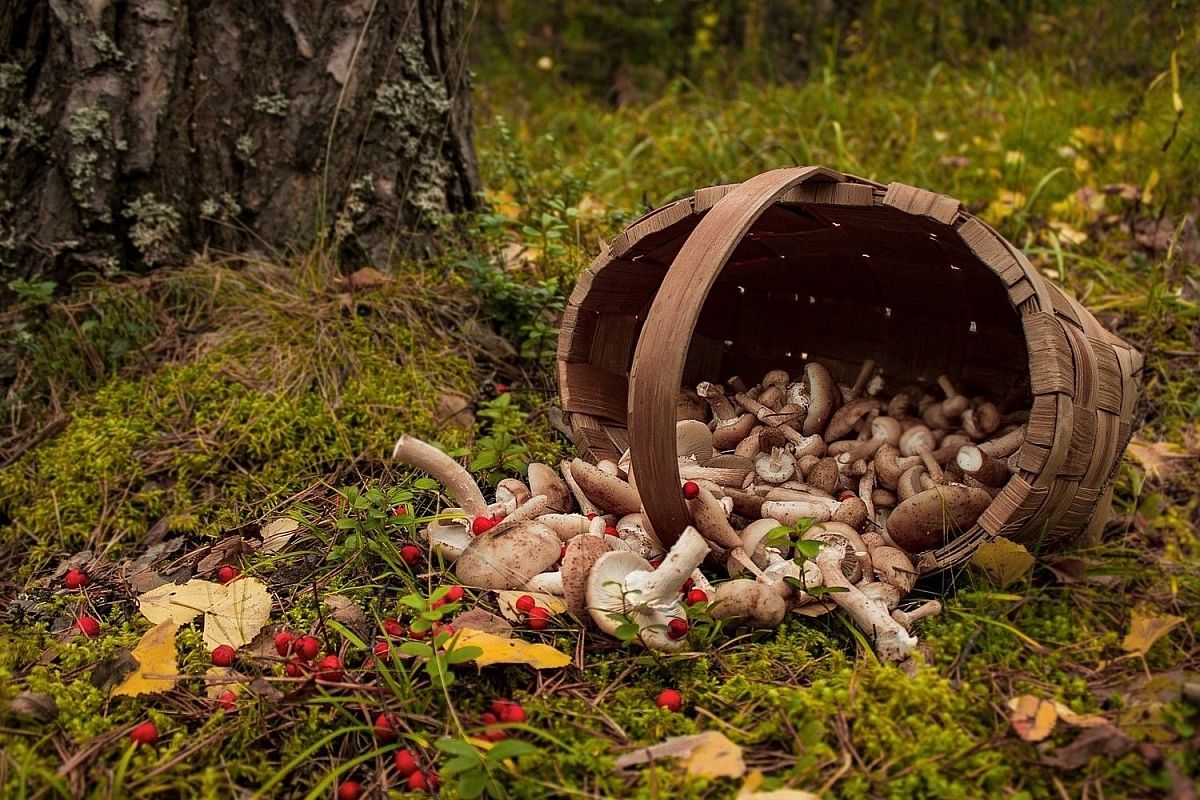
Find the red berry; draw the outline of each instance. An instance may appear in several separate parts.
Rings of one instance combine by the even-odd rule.
[[[616,537],[619,537],[619,534],[615,526],[610,525],[605,527],[604,531],[605,535]]]
[[[76,626],[83,635],[88,638],[96,638],[100,633],[100,624],[96,619],[89,616],[82,616],[76,620]]]
[[[492,725],[498,723],[499,721],[498,715],[494,713],[490,712],[484,712],[481,716],[481,721],[486,725]]]
[[[509,704],[499,717],[503,722],[512,723],[519,723],[525,721],[526,715],[521,705],[515,702]]]
[[[510,391],[511,387],[509,385],[499,382],[494,382],[493,385],[494,391],[498,394],[504,394]]]
[[[70,569],[67,573],[64,579],[64,583],[67,588],[72,590],[79,589],[86,587],[92,582],[86,573],[79,569]]]
[[[682,708],[682,696],[676,689],[664,689],[657,697],[655,702],[657,706],[674,712],[679,712]]]
[[[385,742],[391,742],[396,740],[397,735],[390,715],[385,712],[379,714],[374,721],[374,732],[377,738]]]
[[[294,659],[286,665],[285,670],[286,675],[291,678],[297,678],[304,677],[307,671],[307,665],[299,659]]]
[[[228,667],[232,665],[236,659],[236,652],[234,648],[227,644],[223,644],[214,649],[211,654],[211,659],[214,666],[223,667]]]
[[[681,593],[685,595],[692,589],[694,585],[694,581],[689,577],[684,583],[681,588]]]
[[[696,482],[692,481],[686,481],[681,488],[685,499],[694,499],[699,496],[700,488]]]
[[[663,563],[661,559],[655,559],[648,562],[651,564],[652,568],[656,569],[660,567]]]
[[[591,513],[586,514],[586,516],[589,521],[593,520],[597,517],[596,513],[593,512]]]
[[[318,680],[333,682],[342,681],[344,674],[342,661],[338,656],[330,654],[321,659],[316,666],[316,675]]]
[[[848,490],[844,490],[838,495],[837,499],[843,502],[857,496],[854,493]]]
[[[485,533],[496,525],[491,517],[478,516],[473,519],[471,526],[472,533],[477,536]]]
[[[385,618],[382,622],[383,629],[388,636],[392,638],[402,638],[405,634],[405,628],[399,621],[394,618]]]
[[[440,780],[437,774],[432,772],[425,775],[426,779],[430,791],[437,791],[440,781]]]
[[[562,544],[560,551],[559,561],[565,558],[567,550],[567,544]]]
[[[446,604],[447,600],[443,597],[433,601],[429,604],[431,609],[436,609],[440,608]]]
[[[135,745],[154,745],[158,739],[158,731],[155,725],[151,721],[147,721],[139,724],[132,729],[129,734],[129,738]]]
[[[492,742],[500,741],[507,738],[507,734],[504,730],[497,729],[486,731],[482,734],[482,738]]]
[[[400,551],[401,557],[407,565],[412,566],[419,562],[421,555],[421,550],[418,546],[409,544],[402,547]]]
[[[514,605],[517,610],[522,613],[529,613],[536,605],[536,599],[530,595],[522,595],[515,601]]]
[[[407,776],[418,771],[418,766],[414,756],[410,749],[405,748],[395,752],[394,760],[396,768],[402,776]]]
[[[708,599],[707,595],[703,590],[697,589],[692,589],[687,594],[686,599],[686,603],[690,605],[707,603]]]
[[[416,640],[424,639],[429,633],[429,629],[418,630],[415,628],[410,628],[409,633],[409,637]]]
[[[373,652],[375,656],[382,658],[390,657],[391,651],[391,646],[389,642],[382,640],[378,640],[373,647]]]
[[[218,583],[225,584],[229,583],[239,577],[239,572],[235,567],[226,565],[220,568],[217,573]]]
[[[407,507],[403,505],[395,506],[391,511],[392,515],[399,516],[406,515],[408,512]]]
[[[408,775],[407,782],[407,788],[412,791],[423,791],[428,788],[428,784],[423,774],[419,771],[415,771]]]
[[[549,610],[536,606],[528,611],[529,625],[533,630],[541,630],[547,627],[549,623],[550,615]]]
[[[218,696],[218,702],[222,709],[226,711],[233,711],[236,707],[236,696],[232,691],[227,691]]]
[[[274,639],[274,645],[277,652],[281,657],[287,657],[290,653],[296,638],[295,634],[285,631],[276,635]]]
[[[359,782],[351,780],[343,782],[339,785],[337,795],[339,800],[359,800],[362,794],[363,789]]]
[[[497,716],[497,718],[502,717],[513,701],[507,699],[499,698],[492,701],[489,706],[491,713]]]
[[[457,632],[454,626],[446,624],[448,625],[443,625],[435,626],[433,631],[435,638],[446,634],[452,638]]]
[[[316,637],[309,635],[305,635],[295,640],[293,644],[293,649],[297,657],[305,661],[311,661],[319,654],[321,647],[320,641]]]
[[[464,597],[464,591],[462,587],[456,585],[450,587],[445,596],[445,599],[449,602],[460,602]]]
[[[685,620],[676,618],[668,622],[667,631],[667,637],[673,640],[678,640],[684,638],[687,634],[689,626]]]

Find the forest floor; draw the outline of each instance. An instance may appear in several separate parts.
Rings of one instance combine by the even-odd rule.
[[[75,287],[63,298],[26,284],[23,304],[5,313],[6,429],[0,442],[0,593],[6,609],[0,629],[0,797],[333,797],[336,785],[357,779],[371,792],[406,791],[393,754],[408,746],[426,771],[441,771],[443,796],[723,798],[788,788],[825,797],[1195,797],[1200,767],[1200,544],[1197,540],[1200,436],[1200,130],[1194,113],[1176,117],[1170,81],[1084,84],[1019,63],[909,74],[879,64],[818,77],[803,86],[712,93],[683,85],[644,105],[613,111],[552,82],[481,86],[478,137],[490,210],[445,223],[462,248],[377,275],[313,252],[270,259],[236,257]],[[928,187],[960,199],[1027,252],[1034,264],[1147,354],[1145,419],[1117,481],[1113,515],[1098,546],[1045,557],[1001,587],[972,570],[925,580],[917,592],[945,598],[946,613],[921,625],[926,661],[911,674],[877,662],[839,617],[789,621],[779,630],[725,640],[671,657],[637,652],[558,620],[542,631],[517,630],[572,657],[566,669],[450,666],[421,652],[364,669],[385,618],[409,619],[453,577],[423,560],[410,568],[399,552],[444,502],[428,482],[388,461],[393,440],[407,431],[472,457],[481,480],[492,483],[534,459],[555,463],[573,449],[550,425],[556,310],[599,244],[645,210],[703,187],[789,164],[824,164],[862,176]],[[185,625],[154,652],[139,643],[151,628],[137,597],[161,580],[211,579],[227,564],[268,587],[267,626],[238,662],[239,684],[214,677],[199,626]],[[747,775],[736,779],[692,776],[677,759],[622,771],[615,760],[638,747],[701,731],[719,731],[742,748]],[[313,634],[348,665],[342,682],[287,676],[269,637],[283,628]],[[160,693],[122,695],[133,649],[160,665],[174,657],[182,678]],[[527,719],[507,726],[508,745],[488,749],[482,716],[496,697],[520,701]],[[493,594],[470,592],[440,612],[496,607]],[[158,728],[157,746],[133,747],[127,734],[147,719]],[[375,736],[373,720],[393,711],[399,742]],[[655,707],[663,687],[682,692],[680,714]],[[298,522],[286,543],[262,531],[281,517]],[[1200,108],[1200,86],[1178,87],[1182,108]],[[82,615],[98,620],[99,635],[86,639],[73,627]],[[85,570],[91,585],[66,589],[69,568]],[[239,692],[226,709],[214,696],[235,685]]]

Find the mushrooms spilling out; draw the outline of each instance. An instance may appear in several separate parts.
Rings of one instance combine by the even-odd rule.
[[[701,601],[723,628],[773,628],[792,613],[810,617],[839,609],[869,636],[882,660],[908,659],[918,642],[911,630],[917,621],[941,611],[936,599],[906,610],[900,606],[915,588],[921,556],[946,544],[974,524],[1017,469],[1028,420],[1028,411],[1008,406],[1021,392],[1010,391],[1004,403],[968,392],[966,385],[942,374],[931,387],[890,383],[870,360],[844,385],[822,363],[810,362],[795,382],[784,370],[771,370],[753,387],[740,376],[681,389],[677,405],[676,456],[691,525],[666,553],[643,510],[628,451],[620,459],[592,464],[577,458],[559,465],[531,464],[525,481],[512,477],[500,481],[489,504],[469,472],[437,449],[409,436],[400,437],[394,457],[439,479],[453,504],[423,531],[432,552],[452,564],[459,583],[481,588],[526,590],[560,595],[578,621],[658,651],[677,651],[686,645],[689,604]]]

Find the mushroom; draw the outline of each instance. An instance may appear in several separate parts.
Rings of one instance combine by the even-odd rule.
[[[405,434],[398,439],[393,450],[393,458],[430,475],[442,483],[453,500],[472,517],[486,514],[488,506],[478,486],[468,471],[456,461],[437,448],[415,437]]]
[[[917,645],[917,640],[898,622],[889,615],[885,604],[865,594],[851,583],[843,573],[842,563],[846,556],[846,544],[825,544],[814,560],[820,570],[823,586],[835,590],[824,595],[845,611],[859,629],[874,639],[874,649],[881,660],[895,662],[906,660]]]
[[[871,421],[870,430],[871,437],[866,440],[850,443],[843,447],[835,448],[832,444],[828,450],[832,455],[837,456],[845,455],[849,462],[870,458],[884,445],[898,446],[903,431],[899,421],[890,417],[879,416]]]
[[[563,575],[560,570],[549,572],[544,572],[536,575],[529,579],[524,588],[529,591],[545,594],[549,594],[562,597],[565,593]]]
[[[730,423],[738,418],[738,413],[734,405],[725,395],[721,386],[706,381],[699,384],[696,389],[698,395],[708,402],[713,416],[719,428],[722,424]]]
[[[719,501],[709,492],[701,491],[697,497],[686,501],[694,525],[705,540],[728,552],[727,558],[736,561],[758,576],[761,571],[744,549],[742,540],[728,522],[727,513]]]
[[[567,542],[577,536],[588,532],[591,520],[584,514],[555,514],[544,514],[537,517],[537,521],[554,531],[562,542]]]
[[[986,490],[952,484],[928,489],[900,503],[893,511],[887,521],[887,533],[896,545],[910,554],[916,554],[941,546],[952,538],[951,532],[964,530],[974,524],[993,499]]]
[[[643,513],[634,513],[622,516],[615,526],[619,537],[631,550],[648,559],[654,559],[663,555],[664,549],[661,544],[645,527]]]
[[[530,463],[527,470],[530,490],[533,495],[544,495],[547,499],[547,508],[550,512],[563,514],[570,513],[573,509],[570,490],[568,486],[553,468],[546,464],[538,462]]]
[[[805,366],[805,380],[809,390],[810,398],[802,431],[806,436],[823,432],[835,410],[841,405],[842,399],[841,392],[827,368],[817,362],[811,362]]]
[[[963,429],[970,438],[979,441],[986,439],[991,434],[998,429],[1001,421],[1001,416],[997,407],[994,403],[984,401],[963,412],[961,422]]]
[[[603,510],[593,503],[582,489],[571,471],[571,461],[563,459],[560,463],[560,471],[564,485],[568,487],[570,496],[573,497],[581,512],[587,515],[599,515]]]
[[[778,521],[768,518],[763,518],[753,522],[741,531],[741,542],[744,550],[758,567],[765,569],[770,563],[768,552],[765,546],[766,538],[771,531],[780,526]],[[726,566],[730,577],[735,577],[743,571],[743,565],[733,559],[727,559]]]
[[[757,417],[752,414],[746,413],[726,423],[719,422],[713,433],[713,446],[715,450],[723,451],[732,449],[749,434],[758,422]]]
[[[621,515],[640,512],[641,502],[635,489],[627,482],[615,476],[604,473],[596,467],[577,458],[570,462],[569,473],[579,487],[583,495],[591,502],[605,511]]]
[[[942,374],[937,379],[937,383],[944,393],[945,397],[941,404],[941,411],[946,417],[951,419],[959,417],[970,405],[969,398],[959,393],[947,375]]]
[[[425,528],[421,535],[428,541],[432,552],[437,553],[445,562],[453,562],[461,555],[474,539],[465,517],[442,521],[435,521]],[[450,511],[462,511],[457,508]]]
[[[500,506],[506,516],[511,514],[520,506],[531,498],[532,494],[528,486],[520,480],[512,478],[504,478],[497,485],[495,496],[496,505]]]
[[[792,454],[777,446],[770,453],[760,456],[754,463],[756,475],[766,483],[779,484],[789,480],[795,473],[795,460]]]
[[[692,420],[677,422],[676,427],[677,457],[687,459],[701,464],[714,456],[712,432],[705,423]]]
[[[1008,482],[1012,475],[1005,461],[991,457],[978,447],[973,445],[967,445],[960,448],[956,457],[956,463],[963,473],[975,479],[985,486],[992,487],[999,487]]]
[[[753,580],[743,579],[736,579],[718,585],[710,607],[710,613],[714,619],[726,620],[733,624],[744,625],[753,628],[774,628],[780,625],[787,611],[787,605],[784,599],[768,585]]]
[[[843,438],[855,430],[857,425],[871,412],[878,409],[880,404],[872,398],[860,398],[847,403],[835,412],[830,419],[824,433],[825,440],[831,442]]]
[[[825,457],[820,460],[805,476],[807,482],[813,489],[830,494],[837,488],[840,476],[837,460],[831,457]]]
[[[547,511],[548,499],[543,495],[537,495],[530,498],[523,504],[502,520],[493,526],[492,530],[498,534],[526,521],[537,517]]]
[[[896,490],[900,478],[907,469],[922,463],[920,456],[902,457],[898,448],[890,445],[882,445],[877,452],[873,463],[876,469],[876,476],[880,485],[890,490]]]
[[[681,649],[686,642],[669,638],[666,634],[671,619],[686,619],[686,612],[680,600],[680,589],[710,551],[709,545],[694,528],[688,526],[680,536],[657,569],[643,558],[629,551],[613,551],[599,556],[591,569],[586,590],[586,603],[593,622],[604,632],[612,634],[627,620],[634,622],[638,627],[640,641],[649,649],[671,652]]]
[[[981,451],[995,458],[1004,458],[1018,451],[1022,446],[1025,440],[1026,426],[1022,425],[1000,436],[984,442],[978,445]]]
[[[561,567],[564,600],[571,613],[583,623],[588,619],[587,608],[587,588],[591,572],[597,560],[606,553],[610,552],[609,537],[601,537],[584,535],[578,537],[567,544]]]
[[[912,590],[919,575],[910,557],[903,550],[885,544],[873,547],[867,541],[867,545],[871,558],[872,568],[875,580],[895,587],[902,596],[907,596]]]
[[[709,405],[691,389],[681,387],[676,404],[676,421],[695,420],[703,423],[707,421],[710,409]]]
[[[939,484],[945,483],[945,476],[940,465],[931,453],[936,445],[932,432],[926,425],[915,425],[905,430],[900,438],[899,445],[900,452],[906,457],[919,456],[924,464],[932,480]]]
[[[891,617],[907,631],[911,631],[917,621],[926,617],[940,614],[942,610],[942,604],[936,600],[931,600],[923,603],[912,611],[908,612],[896,609],[891,612]]]
[[[554,531],[536,521],[526,521],[500,534],[490,531],[475,538],[455,561],[455,574],[459,582],[466,586],[489,589],[514,589],[523,587],[532,577],[548,570],[556,564],[561,553],[561,543]]]

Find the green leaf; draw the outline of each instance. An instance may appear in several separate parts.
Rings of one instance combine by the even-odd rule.
[[[358,521],[350,518],[342,518],[337,520],[336,525],[336,529],[342,530],[355,529],[358,525]]]
[[[441,767],[441,771],[448,775],[452,775],[478,769],[481,766],[478,757],[473,757],[465,756],[458,756],[448,761]]]
[[[474,800],[482,795],[487,788],[489,783],[487,775],[481,770],[478,770],[464,774],[458,782],[458,789],[460,796],[466,800]]]
[[[529,743],[516,739],[505,739],[496,744],[486,752],[487,760],[494,762],[509,758],[513,758],[538,752],[537,748]]]
[[[806,560],[812,560],[819,554],[822,544],[814,540],[800,540],[795,543],[795,550]]]
[[[413,481],[413,485],[416,489],[424,491],[433,491],[438,489],[439,485],[434,479],[426,477],[420,477]]]
[[[454,665],[474,660],[483,654],[483,649],[475,646],[456,647],[445,655],[445,659],[448,664]]]
[[[440,750],[449,754],[472,757],[477,763],[479,760],[479,752],[476,747],[467,742],[460,740],[447,738],[438,740],[434,745]]]
[[[418,642],[405,642],[399,646],[398,650],[402,653],[409,655],[427,658],[432,658],[434,655],[434,649],[428,645]]]

